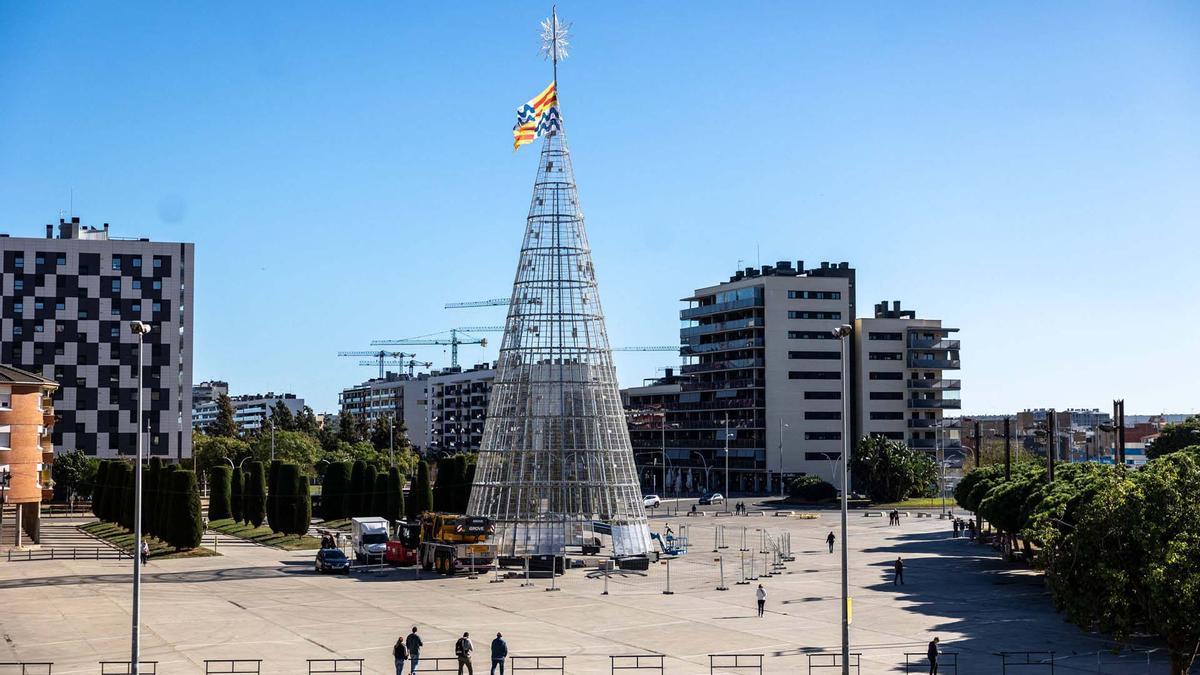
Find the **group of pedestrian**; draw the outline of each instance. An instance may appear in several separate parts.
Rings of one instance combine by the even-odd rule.
[[[404,675],[405,661],[410,664],[409,675],[417,674],[423,642],[418,633],[418,629],[415,625],[409,634],[398,639],[393,648],[396,675]],[[468,675],[473,675],[473,666],[472,659],[475,649],[467,631],[456,641],[454,650],[458,665],[458,675],[462,675],[465,669]],[[490,645],[491,659],[491,675],[504,674],[505,660],[508,656],[508,646],[501,633],[497,632]]]
[[[336,541],[336,539],[332,533],[328,532],[322,532],[321,539],[321,549],[327,549],[338,548]]]
[[[747,511],[746,506],[744,502],[739,502],[735,504],[735,515],[746,515]]]
[[[888,513],[889,519],[889,526],[900,526],[900,512],[897,510],[893,510]]]
[[[976,535],[974,520],[965,520],[958,518],[954,518],[953,525],[954,537],[967,536],[973,541]]]

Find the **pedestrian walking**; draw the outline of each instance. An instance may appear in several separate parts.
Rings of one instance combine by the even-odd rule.
[[[760,619],[764,614],[766,595],[765,590],[760,583],[756,591],[757,609],[757,615]]]
[[[455,649],[455,654],[458,660],[458,675],[462,675],[465,667],[469,675],[473,675],[473,667],[471,657],[473,650],[473,645],[469,637],[469,632],[464,632],[462,637],[456,642]]]
[[[404,668],[408,653],[405,643],[405,636],[401,634],[398,638],[393,648],[393,655],[396,675],[404,675]]]
[[[959,537],[961,522],[957,519],[953,521],[953,537],[957,538]]]
[[[904,568],[904,564],[900,557],[898,557],[894,563],[894,585],[903,585],[904,581],[903,572]]]
[[[939,637],[934,637],[928,646],[927,656],[930,664],[929,675],[938,675],[939,641]]]
[[[497,667],[499,668],[499,674],[504,675],[504,664],[508,654],[508,649],[507,644],[500,632],[497,632],[496,637],[491,643],[491,675],[496,675]]]
[[[832,554],[834,550],[835,541],[836,539],[834,533],[830,531],[826,539],[829,553]]]
[[[410,675],[416,675],[418,665],[420,658],[420,651],[423,645],[423,641],[418,634],[418,629],[415,625],[405,640],[408,656],[410,663]]]
[[[148,542],[144,541],[143,540],[140,552],[140,556],[142,565],[145,566],[148,562],[150,551],[149,547]]]

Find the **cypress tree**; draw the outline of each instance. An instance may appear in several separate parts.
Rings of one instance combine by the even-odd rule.
[[[373,498],[371,511],[371,515],[384,518],[388,518],[387,503],[388,473],[377,473],[375,479],[375,483],[372,495]]]
[[[425,460],[418,461],[416,477],[412,484],[408,501],[410,520],[415,522],[416,518],[422,513],[431,509],[433,505],[433,498],[429,475],[429,467]]]
[[[158,479],[163,465],[161,457],[152,457],[149,461],[147,467],[143,473],[143,531],[157,537],[159,533],[157,519],[158,513],[156,509],[159,488]]]
[[[355,517],[363,514],[362,507],[364,496],[367,491],[365,487],[365,479],[366,465],[363,460],[356,460],[352,466],[350,484],[350,489],[347,495],[346,502],[346,517]]]
[[[398,468],[393,466],[389,471],[387,477],[386,508],[386,512],[385,517],[392,521],[396,521],[402,519],[405,514],[403,488],[403,477]]]
[[[231,470],[230,494],[231,496],[231,516],[234,522],[243,522],[243,503],[244,499],[243,494],[243,482],[244,478],[243,473],[240,468]]]
[[[210,521],[230,518],[232,509],[231,502],[232,472],[229,466],[220,465],[211,467],[209,473],[210,494],[209,498],[208,517]]]
[[[165,540],[166,532],[169,526],[169,513],[173,500],[173,474],[180,470],[179,465],[169,464],[164,464],[156,479],[156,529],[155,536]]]
[[[203,525],[199,492],[194,472],[185,470],[177,470],[170,473],[170,505],[166,513],[167,521],[164,534],[164,540],[178,551],[197,547],[201,542],[203,534]]]
[[[376,485],[377,471],[376,467],[372,463],[365,466],[363,482],[364,488],[358,515],[368,516],[373,515],[374,497]]]
[[[337,462],[329,465],[326,470],[322,486],[321,505],[322,516],[327,521],[341,519],[347,516],[346,504],[348,483],[351,471],[351,465],[347,462]]]
[[[477,455],[472,454],[463,456],[460,506],[458,512],[465,514],[469,506],[469,502],[477,464]]]
[[[128,530],[133,530],[134,524],[134,507],[135,503],[134,486],[134,470],[133,465],[127,462],[121,462],[121,500],[119,505],[118,518],[119,523]]]
[[[299,469],[296,482],[296,489],[297,495],[294,519],[295,533],[299,536],[307,533],[312,520],[312,512],[311,491],[308,476],[303,471]]]
[[[450,456],[438,458],[436,462],[437,478],[432,487],[433,510],[441,512],[447,511],[446,506],[446,494],[449,482],[448,477],[451,472],[450,465],[452,461]]]
[[[272,531],[284,534],[293,534],[296,526],[296,513],[298,509],[298,495],[296,489],[299,472],[297,465],[290,463],[279,463],[272,468],[275,476],[275,494],[273,499],[274,505],[271,509],[274,513],[274,521],[269,521]]]
[[[267,521],[273,531],[278,532],[283,532],[284,530],[275,528],[275,520],[286,520],[286,517],[278,514],[276,495],[277,479],[279,469],[282,464],[281,460],[276,459],[270,461],[267,480]],[[285,488],[286,493],[290,488]],[[280,493],[280,497],[285,496]]]
[[[117,500],[119,464],[118,460],[109,460],[105,478],[102,499],[99,505],[99,512],[98,516],[102,521],[109,522],[115,522],[113,505]]]
[[[266,478],[263,463],[259,461],[250,462],[247,482],[244,487],[245,508],[245,516],[248,522],[256,527],[261,526],[266,519]]]
[[[110,460],[105,459],[100,462],[95,476],[92,494],[91,508],[93,515],[102,520],[103,520],[103,515],[102,505],[106,488],[106,482],[110,466]]]

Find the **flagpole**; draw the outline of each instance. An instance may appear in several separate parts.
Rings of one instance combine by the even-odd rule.
[[[556,5],[552,5],[552,48],[553,80],[557,97],[557,45],[558,41],[557,24]]]

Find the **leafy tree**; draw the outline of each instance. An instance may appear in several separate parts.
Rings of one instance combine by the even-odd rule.
[[[226,466],[230,463],[236,465],[251,452],[249,443],[239,438],[227,436],[217,436],[193,433],[193,453],[196,463],[196,469],[206,473],[214,466]]]
[[[433,506],[433,496],[430,481],[428,463],[422,460],[417,463],[416,476],[410,488],[410,494],[407,500],[409,521],[414,521],[421,513],[431,510]]]
[[[391,467],[387,475],[386,498],[386,507],[384,516],[391,521],[401,520],[405,514],[403,487],[404,479],[398,467]]]
[[[372,505],[370,513],[375,516],[388,518],[387,500],[388,496],[388,474],[384,473],[377,473],[375,477],[375,482],[372,494]]]
[[[177,550],[191,549],[199,546],[203,535],[200,498],[195,475],[192,471],[176,470],[170,474],[170,505],[166,513],[168,524],[164,532],[164,540]]]
[[[297,463],[304,472],[311,472],[316,463],[322,458],[322,449],[316,439],[301,432],[293,431],[280,431],[276,430],[274,444],[274,459],[278,461]],[[271,449],[272,445],[271,434],[268,432],[255,438],[250,445],[250,452],[254,459],[265,462],[271,461]]]
[[[936,482],[936,465],[926,453],[914,452],[902,443],[877,436],[870,436],[860,440],[850,460],[851,471],[856,483],[862,487],[874,502],[896,502],[912,496],[927,493]]]
[[[244,515],[247,521],[256,527],[261,526],[266,518],[266,474],[262,461],[251,461],[249,465],[247,480],[244,486]]]
[[[320,431],[320,426],[312,409],[305,405],[300,412],[295,417],[295,426],[294,430],[316,438]]]
[[[87,498],[91,493],[100,462],[96,458],[88,456],[81,450],[76,450],[55,456],[52,468],[52,475],[54,482],[55,492],[63,498],[68,499],[73,495]]]
[[[351,465],[346,462],[334,462],[327,467],[322,485],[321,502],[321,510],[322,516],[326,521],[341,519],[347,517],[347,493],[349,485],[351,470]]]
[[[209,498],[209,521],[232,518],[231,490],[232,486],[232,470],[227,466],[216,466],[209,470],[210,493]]]
[[[91,510],[94,516],[103,520],[103,515],[102,506],[108,473],[111,465],[110,460],[103,460],[99,464],[95,478],[92,493],[92,497]]]
[[[209,435],[235,438],[239,436],[240,429],[235,419],[235,413],[230,396],[221,393],[217,400],[217,414],[216,418],[206,431]]]
[[[230,513],[234,522],[244,522],[244,472],[239,468],[231,470],[230,504],[231,508]]]
[[[1179,423],[1165,425],[1158,435],[1146,449],[1147,459],[1153,459],[1192,446],[1198,446],[1196,450],[1200,451],[1200,415],[1194,415]]]
[[[988,490],[998,482],[1004,480],[1004,467],[999,465],[988,465],[968,472],[957,485],[954,491],[955,500],[963,508],[972,512],[978,512],[980,502]],[[981,489],[977,497],[975,491]]]
[[[274,425],[275,431],[296,431],[296,421],[294,416],[291,411],[287,406],[283,399],[278,399],[270,409],[270,418]]]
[[[793,478],[788,485],[788,491],[790,496],[797,499],[810,502],[820,502],[832,500],[837,497],[837,488],[819,477],[814,475],[804,475]]]
[[[338,415],[337,422],[337,439],[352,444],[360,442],[366,439],[366,430],[362,421],[357,417],[351,413],[343,411]]]
[[[364,514],[363,506],[364,498],[367,493],[366,480],[366,462],[357,459],[352,466],[350,481],[350,488],[346,500],[347,517],[355,517]]]

